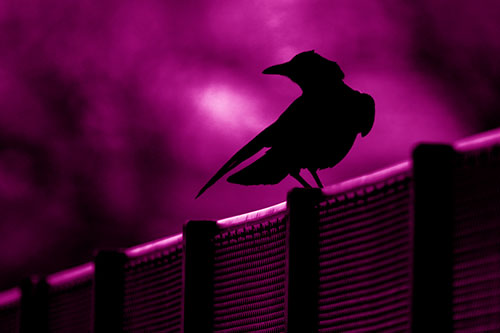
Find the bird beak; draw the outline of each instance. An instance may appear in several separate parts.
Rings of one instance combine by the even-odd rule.
[[[287,62],[288,63],[278,64],[280,65],[275,65],[265,69],[262,73],[265,74],[271,74],[284,75],[286,76],[289,71],[289,63]]]

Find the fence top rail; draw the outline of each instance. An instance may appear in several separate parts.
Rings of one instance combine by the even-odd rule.
[[[454,148],[458,151],[464,152],[484,148],[496,144],[500,144],[500,128],[492,130],[478,134],[459,140],[454,143]]]
[[[79,280],[87,280],[93,277],[94,271],[94,262],[90,262],[85,264],[68,269],[49,275],[46,278],[47,283],[52,287],[59,286],[67,284],[71,284]]]
[[[323,190],[323,194],[329,196],[353,190],[357,188],[387,180],[387,179],[401,174],[405,172],[409,172],[411,168],[411,161],[405,161],[384,169],[376,171],[370,174],[365,175],[342,182],[328,187]],[[216,222],[220,226],[227,227],[261,219],[267,216],[272,216],[286,211],[286,202],[283,202],[269,207],[244,214],[219,220]]]
[[[223,219],[216,221],[219,226],[227,227],[246,223],[264,218],[264,217],[276,215],[282,213],[286,212],[286,201],[266,208],[243,214]]]
[[[175,246],[176,246],[182,243],[182,234],[177,234],[169,237],[156,240],[146,243],[129,248],[125,250],[125,254],[129,257],[132,258],[141,256]]]
[[[15,303],[20,302],[21,296],[21,292],[20,288],[17,287],[3,291],[0,292],[0,307],[8,306]]]
[[[323,190],[323,194],[327,196],[331,196],[355,190],[355,189],[378,183],[383,182],[389,179],[410,171],[412,166],[411,162],[407,160],[389,167],[358,177],[342,182],[327,187]]]

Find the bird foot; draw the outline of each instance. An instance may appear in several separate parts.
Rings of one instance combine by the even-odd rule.
[[[308,183],[307,182],[304,178],[297,173],[298,174],[291,174],[291,176],[295,178],[304,188],[312,188],[312,186]]]
[[[311,174],[313,177],[319,188],[323,188],[324,187],[318,175],[317,176],[317,171],[315,170],[308,169]]]

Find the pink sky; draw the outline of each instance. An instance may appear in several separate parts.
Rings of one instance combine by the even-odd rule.
[[[372,133],[357,141],[349,156],[333,169],[321,171],[320,176],[327,185],[405,160],[416,143],[423,141],[449,142],[470,134],[500,125],[498,113],[500,80],[499,7],[493,0],[478,7],[473,1],[422,1],[411,6],[404,1],[323,0],[241,1],[226,0],[206,1],[56,1],[10,0],[0,2],[0,222],[0,266],[3,272],[0,286],[9,287],[28,274],[36,272],[48,273],[90,260],[95,248],[126,247],[179,232],[186,219],[218,219],[280,203],[297,181],[288,178],[277,186],[242,187],[221,181],[195,201],[196,192],[233,153],[274,120],[301,93],[297,86],[286,78],[261,75],[263,68],[289,60],[295,53],[313,49],[321,55],[339,63],[350,87],[371,94],[376,102],[376,119]]]

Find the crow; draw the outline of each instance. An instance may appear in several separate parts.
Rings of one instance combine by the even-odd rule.
[[[303,187],[311,187],[300,174],[301,169],[308,169],[319,188],[324,187],[317,174],[317,170],[334,167],[348,154],[359,132],[364,138],[370,131],[374,123],[375,113],[375,103],[370,95],[353,90],[343,82],[344,74],[337,63],[321,56],[314,51],[308,51],[297,54],[288,62],[264,69],[263,74],[275,74],[287,77],[301,87],[302,93],[281,115],[277,120],[259,134],[229,159],[198,193],[197,198],[218,180],[241,163],[265,148],[269,148],[264,155],[248,166],[227,178],[228,182],[244,185],[277,184],[288,175],[295,177]]]

